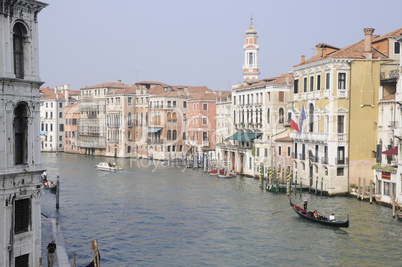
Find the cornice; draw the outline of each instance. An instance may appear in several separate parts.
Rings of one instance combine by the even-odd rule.
[[[4,15],[6,17],[11,16],[9,17],[17,16],[21,18],[23,16],[22,13],[27,13],[34,14],[34,16],[35,22],[37,18],[37,14],[44,8],[49,4],[33,0],[4,0],[0,2],[0,14]]]

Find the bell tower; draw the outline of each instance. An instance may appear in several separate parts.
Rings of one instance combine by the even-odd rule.
[[[251,83],[256,81],[259,79],[258,56],[259,45],[257,43],[258,36],[256,31],[253,25],[253,18],[251,18],[249,27],[246,31],[244,49],[244,59],[243,74],[243,78],[245,83]]]

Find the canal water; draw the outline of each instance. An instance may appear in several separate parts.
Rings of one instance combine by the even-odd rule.
[[[333,212],[339,220],[350,217],[350,227],[338,229],[309,222],[297,216],[289,207],[289,201],[286,196],[262,191],[259,187],[259,181],[247,177],[223,178],[207,175],[200,169],[193,170],[182,167],[170,167],[164,162],[142,160],[116,159],[116,164],[122,166],[125,170],[114,173],[95,171],[95,165],[102,161],[115,161],[110,158],[68,154],[42,153],[42,161],[49,174],[49,179],[55,180],[58,172],[60,177],[60,209],[56,210],[56,196],[46,191],[42,199],[42,213],[50,217],[57,217],[63,232],[69,257],[76,253],[78,266],[84,266],[92,260],[90,240],[97,239],[103,266],[324,266],[401,266],[402,223],[391,217],[391,209],[346,197],[325,197],[310,195],[309,209],[316,209],[321,213],[327,215]],[[293,202],[300,204],[300,196],[292,194]],[[285,210],[273,215],[272,212]]]

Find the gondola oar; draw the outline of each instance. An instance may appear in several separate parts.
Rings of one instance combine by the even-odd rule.
[[[290,207],[279,211],[274,212],[270,215],[273,215],[277,213],[285,211],[290,209],[294,207]],[[300,205],[303,204],[302,202]]]

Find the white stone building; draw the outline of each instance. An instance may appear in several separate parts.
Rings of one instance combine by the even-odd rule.
[[[0,148],[0,206],[0,266],[39,266],[39,259],[41,255],[41,188],[40,175],[43,171],[40,156],[40,108],[39,87],[43,84],[39,76],[38,38],[38,14],[47,4],[32,0],[23,0],[19,1],[0,1],[0,55],[2,63],[0,67],[0,76],[2,87],[0,102],[0,122],[2,126]]]

